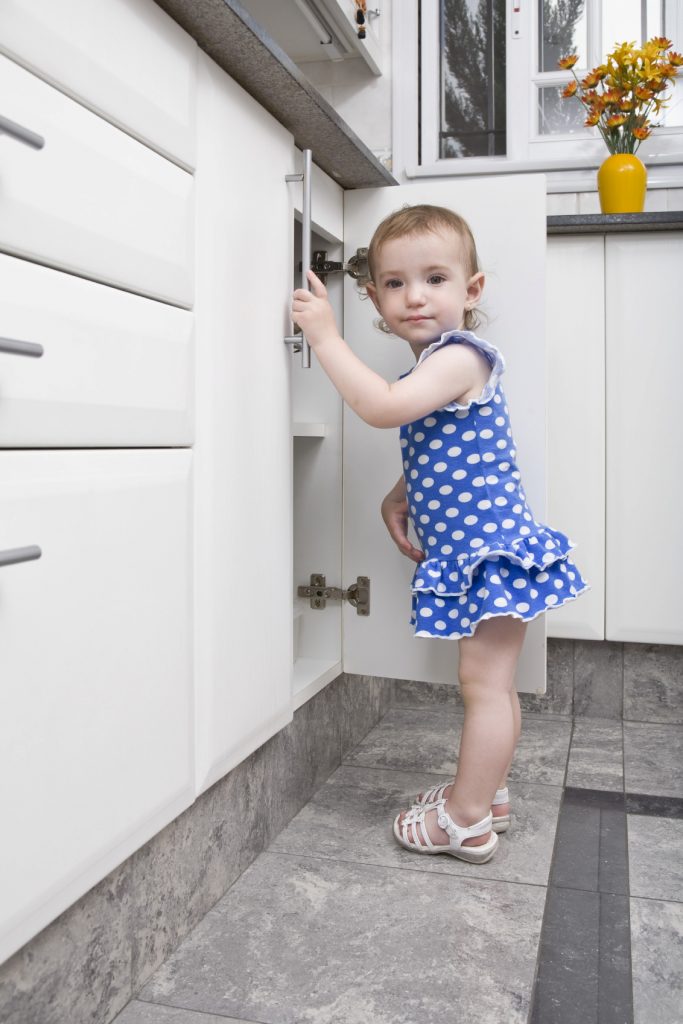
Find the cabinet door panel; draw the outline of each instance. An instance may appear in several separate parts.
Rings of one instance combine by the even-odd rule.
[[[151,0],[109,0],[95,4],[90,0],[62,0],[58,3],[46,3],[42,0],[4,0],[2,7],[2,28],[0,50],[55,86],[162,153],[189,167],[194,167],[194,108],[196,77],[196,42]]]
[[[0,134],[0,250],[182,306],[192,306],[193,177],[5,57],[0,57],[0,93],[3,97],[3,115],[46,138],[43,150],[36,150]]]
[[[604,639],[605,569],[605,353],[604,237],[598,236],[568,238],[557,235],[548,239],[546,290],[549,371],[548,378],[548,505],[550,522],[576,542],[576,562],[591,588],[580,597],[547,616],[548,636],[597,640]]]
[[[677,232],[665,236],[658,234],[606,238],[607,359],[607,604],[606,639],[638,642],[683,644],[683,620],[680,583],[683,573],[683,547],[680,540],[681,508],[683,504],[683,477],[680,472],[683,437],[680,390],[683,377],[683,356],[679,326],[683,319],[683,292],[680,285],[683,262],[683,233]],[[647,296],[636,283],[646,271],[657,280],[653,294]]]
[[[405,204],[430,203],[450,207],[464,215],[472,227],[487,280],[485,309],[492,313],[491,323],[479,332],[501,348],[507,362],[504,384],[508,397],[525,490],[536,519],[545,520],[545,356],[544,345],[545,179],[539,175],[496,180],[421,183],[380,190],[356,190],[345,193],[345,236],[346,260],[361,246],[367,246],[375,226],[385,216]],[[372,587],[370,618],[357,617],[353,608],[344,608],[344,669],[356,673],[448,683],[457,681],[457,642],[415,638],[410,623],[410,585],[414,564],[398,553],[380,518],[380,502],[402,472],[397,432],[372,429],[345,408],[344,425],[344,581],[355,580],[358,575],[370,576]],[[387,380],[394,380],[414,363],[405,341],[379,333],[372,323],[377,314],[370,302],[360,302],[355,282],[346,282],[344,335],[357,353]],[[545,692],[545,617],[529,624],[518,673],[518,689],[525,692]]]
[[[197,786],[203,791],[291,720],[292,610],[292,466],[290,412],[290,353],[282,340],[289,330],[288,311],[291,300],[293,225],[286,174],[294,172],[295,154],[292,137],[207,56],[199,55],[197,181],[197,403],[195,455],[196,515]]]
[[[0,255],[0,337],[41,344],[45,352],[38,358],[0,351],[0,447],[111,447],[185,445],[192,443],[193,357],[193,313],[8,256]]]
[[[191,451],[111,451],[101,452],[0,452],[0,550],[39,545],[43,554],[38,560],[0,567],[0,816],[4,832],[0,850],[0,962],[12,953],[190,804],[193,794],[191,655]]]

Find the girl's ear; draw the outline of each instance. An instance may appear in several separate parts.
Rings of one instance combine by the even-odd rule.
[[[382,313],[378,300],[377,295],[377,291],[375,285],[371,282],[366,283],[366,291],[368,295],[371,299],[375,307],[380,314]]]
[[[484,288],[485,280],[485,276],[483,272],[478,272],[471,277],[467,283],[467,295],[468,301],[473,306],[479,303]]]

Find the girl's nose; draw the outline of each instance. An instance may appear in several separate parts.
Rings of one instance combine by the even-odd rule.
[[[425,302],[424,291],[420,283],[411,284],[406,287],[406,300],[409,305],[421,305]]]

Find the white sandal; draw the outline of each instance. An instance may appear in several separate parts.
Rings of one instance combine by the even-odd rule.
[[[416,796],[414,807],[427,807],[445,799],[445,789],[452,784],[452,779],[423,792],[421,799]],[[492,815],[492,830],[497,833],[504,833],[510,828],[511,818],[509,813],[505,815]],[[509,802],[509,792],[507,787],[497,790],[491,805],[493,807],[504,804]]]
[[[477,864],[484,863],[492,857],[498,845],[498,838],[496,833],[492,831],[492,812],[479,822],[467,827],[457,825],[445,810],[445,800],[441,799],[426,806],[415,805],[406,814],[401,823],[400,814],[394,819],[393,832],[398,843],[410,851],[425,854],[446,853],[468,862]],[[449,844],[435,845],[430,839],[425,822],[425,814],[434,809],[436,810],[438,825],[448,834]],[[491,831],[491,837],[489,841],[479,846],[462,846],[465,839],[484,835]],[[409,838],[408,831],[412,825],[414,839]]]

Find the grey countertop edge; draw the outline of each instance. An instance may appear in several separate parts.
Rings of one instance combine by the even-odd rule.
[[[216,63],[291,132],[298,148],[311,148],[314,162],[344,189],[397,185],[396,180],[305,77],[296,65],[236,0],[156,0],[157,5],[179,24]]]
[[[629,214],[554,215],[547,218],[547,235],[569,233],[573,234],[608,233],[679,230],[683,229],[683,211],[663,211],[657,212]]]

